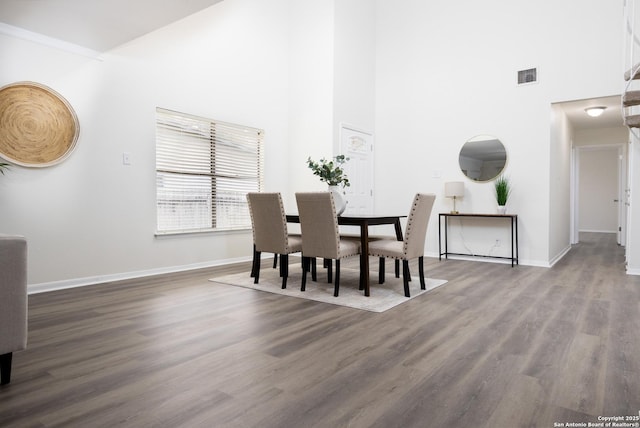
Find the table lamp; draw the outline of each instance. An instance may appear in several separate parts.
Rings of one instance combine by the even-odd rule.
[[[456,198],[464,196],[464,182],[445,182],[445,197],[449,197],[453,198],[453,209],[450,214],[456,214],[460,213],[456,209]]]

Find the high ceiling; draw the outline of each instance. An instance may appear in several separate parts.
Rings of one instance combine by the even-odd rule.
[[[120,45],[206,8],[223,0],[0,0],[0,22],[99,52],[105,52]]]
[[[0,0],[0,23],[26,30],[49,38],[66,42],[101,53],[107,51],[134,39],[213,5],[223,0]],[[620,96],[608,97],[560,103],[575,129],[587,129],[622,126]],[[584,109],[596,105],[608,107],[602,116],[595,118],[587,116]]]

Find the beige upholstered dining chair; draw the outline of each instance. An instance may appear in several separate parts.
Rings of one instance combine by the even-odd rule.
[[[293,235],[288,233],[286,218],[280,193],[248,193],[247,197],[251,216],[254,246],[252,270],[252,275],[256,284],[259,282],[261,252],[270,252],[280,256],[280,275],[282,279],[282,289],[286,288],[289,263],[288,254],[302,251],[302,241],[300,235]]]
[[[421,289],[425,289],[424,268],[424,250],[427,228],[435,198],[435,194],[421,194],[419,193],[415,195],[411,209],[407,219],[406,232],[403,241],[399,241],[394,238],[383,239],[379,239],[369,243],[369,255],[379,257],[381,265],[381,273],[385,257],[403,261],[403,279],[405,296],[410,298],[409,284],[410,278],[409,265],[409,261],[418,258],[420,283]],[[381,274],[380,283],[384,279]]]
[[[319,258],[335,260],[334,291],[334,296],[338,296],[339,292],[340,270],[340,260],[350,256],[360,255],[360,242],[352,239],[341,239],[338,226],[338,222],[333,195],[329,192],[308,192],[306,193],[296,193],[296,197],[300,221],[302,236],[303,275],[302,278],[301,291],[305,291],[306,285],[306,274],[309,270],[311,259]]]
[[[0,235],[0,384],[4,385],[10,383],[13,352],[25,349],[27,342],[27,246],[25,238],[17,236]]]

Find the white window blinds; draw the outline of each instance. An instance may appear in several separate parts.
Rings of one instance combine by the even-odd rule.
[[[175,233],[252,228],[246,198],[247,192],[261,191],[263,187],[263,156],[262,143],[264,131],[257,129],[216,121],[173,111],[157,108],[156,141],[157,233]]]

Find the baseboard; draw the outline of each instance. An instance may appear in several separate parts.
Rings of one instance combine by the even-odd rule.
[[[34,284],[28,284],[28,294],[35,294],[80,287],[110,282],[140,278],[157,275],[182,272],[192,270],[221,266],[250,261],[251,257],[240,257],[242,258],[229,259],[178,266],[174,266],[154,269],[88,277]],[[493,259],[469,256],[456,256],[450,255],[448,259],[457,260],[462,260],[503,264],[511,264],[510,260],[502,259]],[[538,261],[524,260],[519,260],[520,265],[546,268],[550,267],[562,258],[570,249],[570,246],[563,253],[556,257],[552,263],[546,263]],[[438,258],[438,253],[431,253],[424,256],[431,258]],[[640,269],[635,273],[629,270],[626,272],[631,275],[640,275]]]
[[[449,255],[447,259],[454,260],[459,260],[479,262],[485,263],[489,263],[504,264],[511,265],[511,259],[496,259],[485,257],[474,256],[454,255]],[[536,267],[550,268],[552,266],[550,263],[541,261],[524,259],[520,258],[517,265]],[[439,259],[439,255],[436,253],[429,253],[424,255],[426,257]],[[443,262],[446,259],[442,258]]]
[[[93,285],[110,282],[133,279],[164,274],[182,272],[186,271],[227,265],[237,263],[250,261],[251,257],[240,257],[242,258],[229,259],[191,264],[179,266],[175,266],[139,271],[121,273],[106,275],[73,279],[57,281],[28,285],[28,294],[37,294],[47,292]]]
[[[561,260],[571,249],[571,247],[570,245],[563,250],[555,257],[550,261],[549,266],[550,267],[554,266],[557,262]]]
[[[629,269],[627,266],[626,273],[628,275],[633,275],[635,276],[640,275],[640,269]]]

